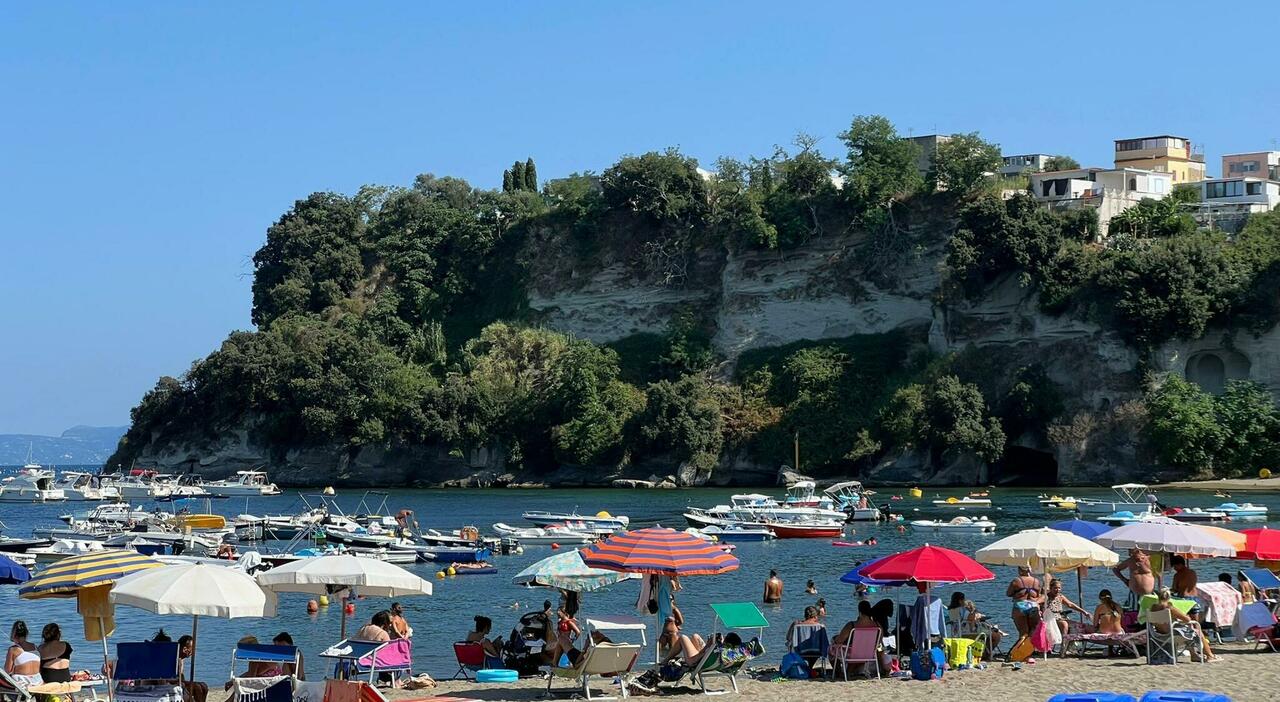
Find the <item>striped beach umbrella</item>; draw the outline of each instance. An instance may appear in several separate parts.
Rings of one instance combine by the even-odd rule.
[[[735,570],[739,567],[739,561],[716,545],[684,532],[662,527],[648,527],[608,537],[604,540],[582,550],[582,560],[589,567],[628,573],[667,576],[717,575]]]
[[[25,583],[19,590],[20,598],[35,599],[49,597],[73,597],[86,588],[112,584],[125,576],[145,569],[161,567],[163,563],[130,550],[100,552],[67,558],[52,564],[38,575]]]

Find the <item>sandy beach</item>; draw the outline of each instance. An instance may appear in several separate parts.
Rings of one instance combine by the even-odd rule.
[[[1191,481],[1180,481],[1151,486],[1155,489],[1223,490],[1229,492],[1271,492],[1280,491],[1280,477],[1264,478],[1246,478]]]
[[[761,667],[755,670],[755,680],[740,676],[741,698],[790,702],[815,699],[843,700],[875,699],[881,702],[911,702],[933,698],[943,700],[997,700],[1001,702],[1043,702],[1058,693],[1100,690],[1122,692],[1138,697],[1150,690],[1206,690],[1229,695],[1234,702],[1274,702],[1280,694],[1280,656],[1270,653],[1254,653],[1252,644],[1227,643],[1216,647],[1222,660],[1206,664],[1182,662],[1176,665],[1147,665],[1144,659],[1120,658],[1108,659],[1096,653],[1084,659],[1054,657],[1016,670],[1004,664],[989,664],[985,670],[948,671],[941,681],[925,682],[897,679],[844,681],[772,681],[776,668]],[[493,701],[523,701],[544,699],[546,681],[533,679],[514,683],[487,685],[461,681],[443,681],[434,689],[411,691],[386,691],[390,700],[423,700],[434,696]],[[682,688],[666,689],[658,696],[695,699],[700,693],[686,683]],[[592,685],[593,694],[616,695],[618,689],[602,678]],[[570,680],[557,680],[553,689],[566,699],[577,692]],[[719,688],[728,684],[724,678],[710,678],[711,685]]]

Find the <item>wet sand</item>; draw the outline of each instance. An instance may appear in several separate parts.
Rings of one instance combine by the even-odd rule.
[[[814,681],[770,681],[777,669],[762,668],[755,672],[761,679],[740,678],[743,699],[783,701],[875,699],[879,702],[908,702],[930,700],[996,700],[1000,702],[1044,702],[1057,693],[1103,690],[1128,693],[1138,698],[1149,690],[1206,690],[1228,695],[1235,702],[1272,702],[1280,697],[1280,654],[1253,651],[1253,645],[1229,643],[1215,647],[1223,660],[1204,664],[1187,662],[1185,657],[1176,665],[1147,665],[1144,659],[1120,658],[1108,659],[1095,652],[1086,658],[1051,658],[1016,670],[1004,664],[989,664],[985,670],[949,671],[942,680],[927,682],[893,679],[840,682]],[[505,700],[522,701],[544,699],[546,680],[525,680],[518,683],[482,684],[459,681],[442,682],[434,689],[411,691],[388,691],[390,700],[419,700],[436,696],[493,701]],[[592,683],[592,695],[617,695],[617,687],[601,677]],[[570,680],[557,680],[553,688],[557,697],[568,698],[579,692]],[[656,696],[697,699],[701,693],[688,685]],[[726,678],[709,678],[709,685],[720,688],[727,686]]]

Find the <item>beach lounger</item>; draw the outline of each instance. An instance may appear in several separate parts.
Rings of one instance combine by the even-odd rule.
[[[1199,633],[1189,627],[1176,625],[1170,610],[1161,610],[1147,613],[1147,664],[1167,663],[1176,665],[1180,648],[1190,650],[1199,657],[1201,664],[1205,662],[1203,642]],[[1166,634],[1159,631],[1158,626],[1166,626],[1171,633]]]
[[[579,659],[577,664],[567,667],[552,666],[547,686],[547,693],[551,694],[552,683],[558,678],[577,680],[582,698],[589,700],[594,699],[601,700],[618,699],[614,697],[591,697],[590,678],[595,675],[618,678],[621,691],[621,697],[626,698],[628,694],[627,686],[628,676],[640,654],[642,647],[636,644],[623,644],[599,643],[591,646]]]
[[[1063,641],[1062,655],[1067,656],[1072,646],[1077,648],[1080,657],[1084,657],[1089,646],[1109,647],[1117,647],[1128,651],[1136,658],[1141,658],[1139,647],[1146,646],[1148,636],[1146,630],[1136,632],[1114,633],[1101,633],[1094,631],[1092,626],[1085,625],[1076,621],[1069,621],[1069,630]]]
[[[0,668],[0,699],[9,702],[34,702],[34,697],[7,672]]]
[[[466,680],[473,680],[468,671],[475,672],[487,668],[487,657],[482,644],[475,642],[455,642],[453,645],[456,661],[460,667],[451,679],[455,680],[460,677]]]
[[[754,603],[746,602],[715,603],[711,605],[714,615],[715,629],[707,650],[688,668],[687,672],[698,685],[704,695],[724,694],[730,690],[715,690],[707,687],[707,678],[714,675],[727,677],[734,694],[739,691],[736,677],[748,661],[764,653],[764,648],[760,641],[763,636],[763,630],[768,627],[768,621]],[[717,633],[720,626],[728,629],[755,630],[755,636],[740,647],[725,646],[722,637]]]
[[[1271,603],[1271,611],[1275,614],[1280,607],[1280,579],[1271,571],[1265,568],[1253,568],[1240,571],[1246,580],[1252,584],[1256,590],[1259,598],[1265,599]]]
[[[854,628],[849,643],[832,645],[830,649],[831,662],[830,675],[834,679],[836,670],[839,670],[844,681],[848,681],[848,664],[870,663],[874,664],[877,679],[882,678],[882,673],[879,660],[879,652],[882,633],[879,628]]]

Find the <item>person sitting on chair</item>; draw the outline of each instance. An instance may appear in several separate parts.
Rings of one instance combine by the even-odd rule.
[[[36,646],[27,641],[28,629],[24,621],[16,620],[11,629],[11,644],[7,652],[4,664],[4,669],[13,679],[18,686],[24,689],[44,683],[40,674],[41,659]]]
[[[489,617],[478,615],[473,618],[475,623],[475,629],[466,636],[466,642],[480,643],[486,655],[486,667],[493,668],[503,668],[503,662],[501,653],[502,645],[502,639],[490,640],[488,636],[492,628],[492,622]]]
[[[1172,591],[1166,587],[1159,590],[1157,602],[1151,606],[1149,613],[1169,610],[1173,624],[1173,630],[1162,623],[1152,622],[1152,626],[1159,632],[1165,635],[1174,635],[1174,631],[1179,631],[1184,635],[1189,637],[1194,636],[1199,637],[1203,649],[1205,660],[1213,660],[1215,657],[1208,640],[1204,635],[1198,622],[1180,610],[1172,604]],[[1193,657],[1193,661],[1199,659]]]
[[[660,661],[664,663],[679,658],[687,663],[697,659],[699,654],[706,648],[706,642],[700,635],[696,634],[689,636],[682,633],[674,617],[669,617],[664,621],[663,632],[659,638],[658,647],[660,654]]]
[[[208,685],[202,682],[183,680],[182,685],[185,701],[190,702],[206,702],[208,694]],[[192,657],[195,651],[195,639],[189,635],[183,635],[178,639],[179,651],[179,669],[181,670],[184,661]]]

